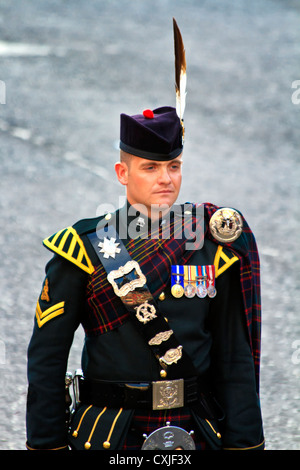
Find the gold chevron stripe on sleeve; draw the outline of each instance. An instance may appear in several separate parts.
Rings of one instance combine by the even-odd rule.
[[[36,317],[39,328],[41,328],[45,323],[54,318],[64,313],[64,306],[65,302],[63,301],[52,306],[47,309],[43,312],[42,311],[39,304],[39,300],[37,303],[36,310]]]
[[[234,255],[230,258],[225,254],[223,250],[223,246],[219,245],[216,253],[214,261],[215,269],[215,276],[216,278],[221,274],[225,272],[234,262],[238,261],[238,257]],[[222,259],[223,263],[221,261]]]
[[[84,245],[81,239],[73,227],[67,227],[48,238],[43,241],[43,244],[52,251],[58,254],[71,262],[81,269],[89,274],[93,273],[94,269],[93,265],[87,253]]]

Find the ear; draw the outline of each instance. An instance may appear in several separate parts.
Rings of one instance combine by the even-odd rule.
[[[122,185],[127,185],[128,181],[128,167],[126,163],[124,162],[117,162],[115,165],[115,170],[117,177],[119,181]]]

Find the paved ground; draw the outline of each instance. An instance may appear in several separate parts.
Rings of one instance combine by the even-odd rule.
[[[255,233],[261,254],[263,305],[263,331],[261,396],[265,431],[268,449],[300,449],[300,331],[299,312],[299,138],[300,96],[291,84],[300,78],[299,1],[259,0],[234,2],[227,0],[200,1],[196,0],[88,1],[78,0],[70,2],[29,0],[25,2],[2,0],[0,4],[0,151],[1,173],[0,197],[1,217],[0,246],[1,265],[0,270],[1,295],[0,306],[0,449],[23,449],[25,440],[24,418],[26,395],[26,348],[31,335],[35,306],[49,253],[40,245],[43,238],[83,217],[94,217],[107,201],[117,208],[124,191],[116,183],[112,169],[118,156],[119,112],[133,113],[165,104],[174,104],[172,16],[177,19],[186,44],[188,67],[188,101],[185,118],[187,134],[184,162],[185,180],[180,200],[210,201],[217,204],[237,207],[243,212]],[[82,334],[78,332],[70,360],[70,369],[77,367]]]

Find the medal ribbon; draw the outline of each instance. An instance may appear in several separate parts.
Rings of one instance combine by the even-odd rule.
[[[183,287],[184,270],[184,266],[180,265],[174,265],[176,266],[172,266],[172,287],[174,284],[178,284],[182,286]],[[173,270],[175,267],[175,273]]]
[[[214,287],[215,285],[215,266],[213,265],[209,265],[208,268],[208,274],[209,272],[208,281],[208,286],[211,285]]]
[[[196,278],[196,266],[190,265],[185,265],[184,268],[184,287],[185,287],[190,284],[191,285],[195,286]]]
[[[202,278],[201,282],[203,283],[204,287],[207,287],[207,277],[206,266],[204,265],[202,266],[201,267]]]
[[[199,276],[200,278],[199,273],[199,266],[195,266],[196,276],[196,287],[197,287],[200,281]]]

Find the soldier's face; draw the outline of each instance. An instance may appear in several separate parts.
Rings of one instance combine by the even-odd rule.
[[[151,213],[151,207],[155,209],[155,207],[164,205],[170,207],[174,204],[178,196],[180,189],[182,177],[181,165],[182,165],[181,155],[171,161],[167,162],[159,162],[148,160],[135,156],[131,156],[129,165],[123,162],[116,164],[116,172],[119,180],[127,189],[127,196],[128,200],[131,205],[138,204],[143,204],[146,208],[150,217]]]

